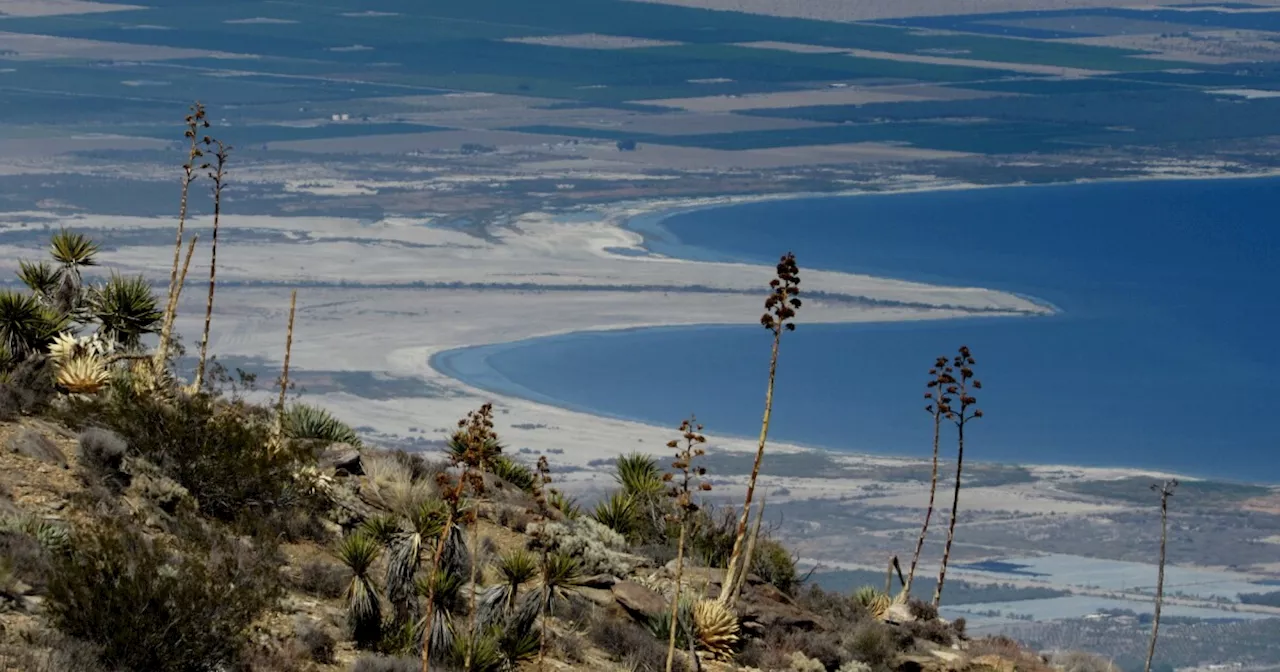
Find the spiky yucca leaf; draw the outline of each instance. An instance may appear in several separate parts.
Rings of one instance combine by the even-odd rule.
[[[464,580],[461,574],[439,571],[432,577],[419,577],[416,582],[417,593],[424,598],[433,594],[433,619],[430,632],[432,651],[446,652],[451,649],[454,636],[453,620],[463,607],[462,590]],[[419,640],[425,623],[419,622],[417,629]],[[434,593],[430,592],[434,586]]]
[[[545,602],[545,608],[551,610],[555,603],[566,598],[573,590],[577,588],[582,577],[582,567],[579,559],[565,553],[547,553],[543,559],[540,576],[542,593],[541,597]]]
[[[304,403],[295,403],[286,410],[283,420],[284,434],[292,439],[313,440],[329,443],[346,443],[358,448],[362,445],[355,431],[348,425],[339,420],[324,409]]]
[[[393,516],[383,514],[381,515],[374,515],[364,520],[360,526],[360,531],[384,546],[388,546],[401,530],[399,523]]]
[[[634,498],[653,496],[661,493],[664,488],[661,474],[656,459],[650,456],[635,452],[617,457],[614,478],[627,494]]]
[[[634,528],[636,517],[635,500],[625,492],[616,491],[607,498],[598,502],[592,513],[592,518],[626,537]]]
[[[581,514],[581,507],[575,498],[567,496],[557,490],[551,490],[547,496],[547,501],[550,506],[560,511],[568,520],[576,520]]]
[[[536,484],[536,477],[533,471],[527,466],[504,455],[496,455],[489,461],[488,468],[489,472],[526,492],[533,492]]]
[[[701,600],[692,606],[691,612],[695,635],[698,641],[698,648],[715,660],[726,661],[732,659],[734,649],[739,639],[739,626],[737,617],[732,611],[716,600]]]
[[[58,362],[67,361],[74,357],[79,349],[80,343],[76,337],[68,332],[64,332],[57,335],[50,344],[48,348],[48,353],[52,359]]]
[[[499,586],[502,596],[501,601],[505,610],[510,611],[515,607],[521,586],[535,579],[538,575],[539,570],[537,560],[532,554],[522,549],[517,549],[502,555],[494,566],[500,580]]]
[[[347,604],[348,620],[353,636],[359,646],[366,647],[377,642],[381,633],[381,606],[375,586],[369,572],[380,551],[379,543],[364,534],[356,533],[343,538],[337,549],[337,556],[353,573],[344,595]]]
[[[90,317],[101,325],[98,332],[104,338],[118,342],[125,350],[135,350],[140,346],[142,336],[159,332],[162,315],[158,307],[158,302],[151,286],[142,276],[122,276],[113,274],[105,283],[90,292]]]
[[[57,315],[41,304],[37,297],[5,289],[0,291],[0,345],[4,346],[14,358],[23,359],[34,353],[45,351],[57,335],[65,329],[69,319]]]
[[[58,362],[56,379],[59,386],[74,394],[94,394],[101,390],[110,381],[110,372],[103,358],[91,355],[82,355]]]
[[[446,658],[455,669],[468,670],[465,666],[468,659],[470,663],[469,672],[498,672],[506,667],[501,645],[502,632],[495,628],[491,628],[473,633],[465,632],[455,633],[451,646],[448,650]]]
[[[78,267],[96,265],[96,256],[100,249],[99,245],[83,234],[62,229],[51,237],[50,253],[56,261],[66,267],[74,269]]]
[[[677,649],[684,650],[688,649],[690,632],[693,625],[693,609],[697,601],[696,597],[687,594],[680,596],[677,607],[676,632]],[[642,622],[654,637],[662,642],[669,642],[672,624],[670,611],[666,608],[660,613],[643,615]]]
[[[52,296],[61,282],[61,270],[46,261],[30,262],[20,259],[18,275],[19,279],[38,296],[46,298]]]
[[[878,589],[872,586],[862,586],[855,591],[853,596],[856,602],[861,606],[869,608],[876,600],[881,593]]]

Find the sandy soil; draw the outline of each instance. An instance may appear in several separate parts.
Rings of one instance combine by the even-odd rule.
[[[1101,7],[1129,6],[1143,7],[1203,4],[1200,0],[1169,0],[1158,3],[1137,1],[1125,3],[1114,0],[860,0],[853,2],[846,0],[636,0],[638,1],[779,16],[841,21],[857,21],[918,16],[935,16]],[[1280,0],[1251,0],[1251,4],[1280,7]]]
[[[1234,30],[1202,31],[1185,34],[1185,28],[1177,33],[1126,35],[1070,39],[1063,41],[1100,46],[1108,46],[1151,51],[1156,53],[1145,57],[1211,65],[1258,61],[1268,61],[1280,59],[1280,44],[1275,41],[1273,33]]]
[[[783,42],[764,41],[760,42],[739,43],[738,46],[789,51],[799,53],[840,53],[855,57],[910,62],[982,68],[1032,74],[1044,74],[1062,76],[1087,76],[1102,73],[1097,71],[1056,66],[989,61],[956,57],[933,56],[868,50],[835,48]]]
[[[39,60],[64,58],[105,59],[148,61],[212,57],[225,58],[233,55],[226,52],[113,42],[22,33],[0,32],[0,51],[18,52],[7,58],[19,60]],[[6,7],[0,3],[0,14]]]
[[[682,44],[680,42],[590,33],[580,34],[526,37],[522,38],[510,38],[505,41],[540,45],[587,49],[621,49],[672,46]]]
[[[0,0],[0,16],[32,17],[66,15],[87,14],[143,9],[139,6],[123,4],[112,4],[79,0]]]

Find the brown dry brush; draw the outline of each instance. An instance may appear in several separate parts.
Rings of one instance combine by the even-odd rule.
[[[740,567],[743,544],[746,535],[754,492],[760,469],[769,429],[781,336],[784,331],[794,331],[795,325],[793,321],[801,304],[799,271],[795,256],[790,252],[782,256],[776,267],[776,276],[770,283],[771,292],[765,302],[765,310],[760,319],[760,323],[773,334],[768,383],[761,429],[757,451],[725,576],[725,588],[731,585],[739,571],[746,573],[747,569]],[[718,600],[727,607],[732,607],[732,592],[723,588]]]
[[[453,438],[462,445],[463,451],[453,456],[456,466],[463,468],[455,484],[450,488],[448,475],[443,472],[437,475],[437,482],[442,492],[442,498],[446,506],[446,517],[433,554],[430,570],[421,648],[421,672],[430,672],[430,636],[434,614],[436,581],[445,548],[453,527],[458,519],[463,497],[468,486],[476,493],[482,493],[484,486],[483,475],[472,470],[472,463],[480,461],[479,454],[497,443],[497,436],[494,430],[492,403],[486,403],[477,410],[469,412],[460,422]]]
[[[195,393],[202,389],[207,359],[207,355],[216,282],[216,267],[220,222],[222,193],[225,183],[225,171],[231,147],[220,141],[205,137],[205,145],[214,147],[215,169],[207,175],[213,182],[213,198],[214,208],[209,281],[204,324],[201,341],[199,360],[192,388]]]
[[[694,493],[698,491],[711,491],[712,485],[704,480],[706,473],[705,467],[694,466],[695,459],[705,455],[705,450],[700,446],[706,442],[702,424],[697,424],[695,415],[683,421],[679,429],[681,437],[668,442],[667,447],[676,450],[675,459],[671,465],[671,471],[663,475],[663,481],[671,484],[666,495],[672,500],[673,510],[667,517],[668,522],[678,524],[680,529],[677,554],[670,622],[670,631],[665,671],[672,672],[674,660],[679,613],[679,603],[685,550],[690,520],[700,508],[694,500]],[[726,581],[723,590],[727,593],[731,589]]]
[[[1145,663],[1144,672],[1150,672],[1156,648],[1163,596],[1163,588],[1166,558],[1168,505],[1168,501],[1178,484],[1177,479],[1172,479],[1160,484],[1152,484],[1151,488],[1160,494],[1161,518],[1161,536],[1156,590],[1152,632],[1148,653]]]
[[[983,417],[983,411],[976,408],[977,398],[971,394],[971,390],[981,389],[982,383],[974,377],[973,367],[976,362],[967,346],[961,346],[952,363],[953,373],[958,371],[959,377],[953,384],[942,385],[940,391],[959,398],[959,409],[949,406],[945,416],[957,425],[957,458],[955,483],[947,537],[933,601],[934,607],[939,606],[944,585],[945,575],[953,543],[962,481],[962,473],[965,444],[965,428],[969,421]]]
[[[938,481],[940,433],[943,417],[949,417],[952,398],[946,390],[957,382],[953,375],[953,371],[946,356],[939,356],[929,374],[931,378],[927,384],[928,390],[925,394],[925,399],[929,400],[926,410],[931,414],[933,423],[933,445],[931,479],[927,509],[904,586],[904,593],[909,597],[935,506]]]
[[[190,107],[191,113],[185,117],[186,129],[184,136],[189,140],[188,159],[184,164],[181,188],[180,208],[167,302],[163,317],[161,332],[153,361],[153,367],[158,372],[164,369],[167,363],[174,317],[180,292],[179,273],[180,256],[188,210],[188,200],[190,185],[197,179],[198,171],[208,169],[209,163],[198,163],[205,154],[201,148],[201,130],[209,127],[204,106],[197,101]]]

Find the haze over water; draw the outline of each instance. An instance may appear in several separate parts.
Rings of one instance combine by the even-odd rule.
[[[1280,179],[1112,183],[810,199],[733,206],[674,215],[660,224],[638,222],[656,252],[687,258],[774,263],[781,252],[794,250],[803,269],[838,270],[939,283],[1002,289],[1048,301],[1063,311],[1054,317],[974,319],[867,325],[823,325],[806,322],[801,310],[798,331],[784,336],[772,437],[838,450],[927,457],[931,432],[922,392],[932,360],[966,343],[973,349],[984,388],[978,398],[987,416],[970,431],[972,459],[1011,462],[1143,467],[1252,481],[1280,481],[1275,402],[1280,281]],[[439,357],[436,365],[482,387],[588,411],[675,427],[691,411],[715,434],[751,435],[758,430],[771,337],[746,314],[741,327],[674,328],[573,335],[458,351]]]

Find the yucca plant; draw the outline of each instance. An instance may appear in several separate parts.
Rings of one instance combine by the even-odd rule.
[[[375,540],[361,533],[354,533],[343,538],[337,549],[338,558],[350,569],[352,575],[344,596],[347,603],[348,623],[357,646],[361,648],[370,648],[379,641],[381,633],[381,606],[375,585],[370,575],[370,570],[380,551],[380,547]]]
[[[560,490],[551,489],[547,496],[547,502],[553,508],[561,512],[567,519],[572,520],[577,519],[582,513],[581,507],[576,498],[564,495]]]
[[[502,631],[496,628],[489,628],[473,632],[455,634],[448,652],[448,662],[456,668],[465,672],[498,672],[506,667],[506,663],[501,646]]]
[[[431,645],[427,652],[432,651],[441,652],[436,655],[446,655],[452,648],[454,639],[457,635],[454,623],[456,615],[463,610],[465,604],[462,594],[464,580],[460,573],[453,572],[438,571],[416,580],[417,594],[427,600],[429,606],[426,617],[419,621],[416,629],[420,640],[428,631],[430,636],[425,639]],[[427,630],[427,619],[430,619],[430,628]]]
[[[22,294],[8,289],[0,290],[0,344],[16,359],[21,360],[33,354],[44,352],[58,334],[70,326],[67,318],[56,314],[50,309],[42,305],[38,298],[30,294]]]
[[[356,432],[348,425],[339,420],[326,410],[315,406],[303,403],[295,403],[287,408],[283,420],[283,432],[286,437],[301,440],[312,440],[327,443],[346,443],[357,448],[362,445]]]
[[[529,467],[515,460],[504,455],[495,455],[488,464],[488,471],[499,478],[526,492],[533,492],[537,476]]]
[[[739,638],[739,623],[736,615],[721,603],[711,600],[700,600],[691,609],[691,619],[698,648],[707,653],[713,660],[726,661],[731,660]]]
[[[158,306],[158,301],[149,283],[143,276],[124,276],[113,274],[107,281],[90,291],[88,311],[92,320],[99,324],[98,333],[105,338],[115,341],[126,351],[137,351],[141,346],[141,337],[158,332],[162,316]]]
[[[493,587],[498,590],[501,597],[501,603],[505,612],[510,612],[515,609],[519,595],[520,588],[538,577],[539,571],[537,558],[532,554],[522,549],[518,549],[502,555],[494,566],[499,578],[499,583]]]
[[[37,297],[45,301],[46,305],[52,305],[51,300],[62,280],[61,275],[62,271],[47,261],[29,262],[25,260],[19,260],[19,266],[18,277]]]
[[[552,615],[556,604],[566,599],[576,588],[581,578],[582,568],[578,558],[562,553],[544,552],[541,561],[539,605],[540,609],[540,636],[538,660],[540,667],[545,655],[547,624],[547,618]]]
[[[598,522],[612,529],[625,537],[632,535],[635,527],[635,500],[623,491],[615,491],[609,497],[598,502],[590,516]]]
[[[421,563],[423,550],[429,542],[437,540],[443,532],[447,516],[444,504],[438,500],[430,500],[421,504],[409,517],[409,531],[396,534],[391,538],[385,585],[388,599],[395,610],[394,624],[403,625],[419,615],[415,578]]]
[[[80,268],[97,265],[96,255],[100,252],[100,246],[83,234],[62,229],[51,236],[50,251],[53,258],[67,271],[78,276],[80,272]]]
[[[402,530],[399,523],[394,516],[383,514],[375,514],[365,519],[359,526],[359,531],[373,539],[385,547],[389,547],[397,536]]]

